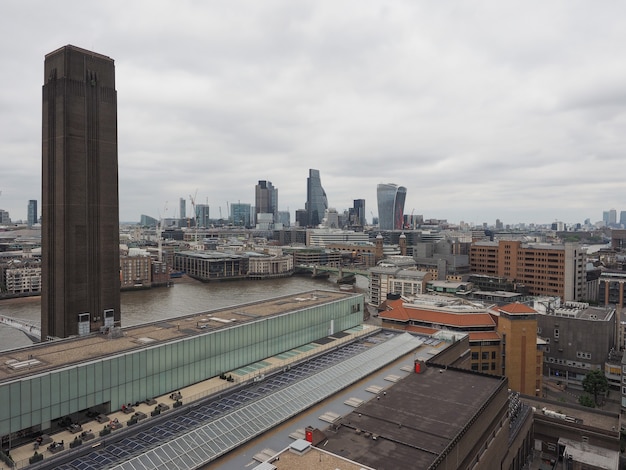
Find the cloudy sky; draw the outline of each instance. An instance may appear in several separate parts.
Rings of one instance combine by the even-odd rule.
[[[28,199],[41,200],[41,95],[44,55],[68,43],[107,55],[115,60],[118,113],[120,220],[137,222],[141,214],[178,217],[178,198],[197,194],[197,201],[210,204],[212,218],[225,213],[228,202],[254,203],[254,187],[259,179],[270,180],[279,190],[279,210],[304,208],[308,168],[318,168],[331,206],[343,212],[356,199],[365,199],[368,219],[376,212],[376,184],[394,183],[408,187],[405,212],[456,222],[494,223],[497,217],[505,223],[601,220],[604,209],[626,210],[626,56],[626,3],[617,1],[438,1],[306,0],[220,1],[162,0],[53,1],[3,0],[0,4],[0,159],[0,208],[9,211],[13,220],[25,218]]]

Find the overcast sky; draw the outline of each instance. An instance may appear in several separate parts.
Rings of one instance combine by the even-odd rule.
[[[377,214],[376,184],[393,183],[407,187],[406,212],[457,222],[536,222],[600,220],[604,209],[626,210],[626,26],[626,1],[371,1],[367,0],[159,1],[51,1],[3,0],[0,4],[0,159],[0,208],[9,211],[12,220],[25,219],[28,199],[37,199],[41,209],[41,92],[45,54],[69,43],[115,59],[118,120],[120,220],[137,222],[141,215],[178,217],[178,198],[187,198],[197,192],[197,201],[211,205],[211,217],[226,216],[227,202],[254,203],[254,187],[258,180],[270,180],[278,190],[280,211],[304,208],[308,168],[318,168],[330,205],[340,211],[351,207],[354,199],[365,199],[368,219]]]

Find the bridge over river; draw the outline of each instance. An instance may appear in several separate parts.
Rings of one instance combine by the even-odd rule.
[[[344,266],[336,267],[324,265],[296,265],[296,272],[311,272],[313,277],[317,277],[322,273],[338,273],[338,282],[347,282],[356,275],[360,275],[367,278],[369,274],[368,270],[351,267]]]

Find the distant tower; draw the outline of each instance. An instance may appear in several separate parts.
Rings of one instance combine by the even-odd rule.
[[[384,241],[383,236],[379,233],[376,238],[375,243],[375,257],[376,261],[383,259],[384,255]]]
[[[356,219],[359,225],[363,227],[366,225],[365,212],[365,199],[355,199],[353,202],[353,206]]]
[[[42,339],[86,334],[103,326],[119,325],[121,319],[120,310],[119,210],[118,193],[117,103],[114,61],[106,56],[68,45],[45,56],[45,82],[43,86],[42,175],[42,282],[41,321]]]
[[[402,257],[407,255],[407,243],[406,236],[403,231],[399,238],[399,246]]]
[[[29,200],[28,204],[27,217],[27,222],[29,227],[31,227],[36,224],[38,220],[37,201],[38,200]]]
[[[273,220],[277,222],[278,216],[278,189],[274,187],[270,181],[263,180],[259,180],[257,185],[255,187],[255,215],[262,213],[273,215]],[[255,216],[255,223],[258,222]]]
[[[179,200],[179,218],[182,220],[186,219],[186,201],[185,199],[181,197]]]
[[[307,226],[316,227],[321,223],[326,211],[328,208],[328,202],[326,194],[321,184],[320,171],[315,169],[309,169],[309,176],[307,179],[307,201],[305,205],[305,209],[307,212]]]
[[[399,230],[403,228],[404,214],[404,205],[407,191],[405,187],[392,184],[379,184],[377,187],[377,199],[378,205],[379,227],[382,230]]]
[[[233,225],[239,227],[251,227],[251,205],[246,203],[231,203],[230,206],[230,216],[232,220]]]
[[[196,215],[195,213],[196,221],[197,226],[206,228],[210,227],[210,208],[208,204],[195,204]]]

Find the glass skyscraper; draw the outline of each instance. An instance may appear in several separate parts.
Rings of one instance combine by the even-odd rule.
[[[38,220],[37,201],[38,200],[29,200],[28,204],[27,219],[28,226],[31,227],[36,224]]]
[[[230,205],[231,213],[231,217],[233,225],[239,227],[251,227],[251,204],[245,203],[234,203]]]
[[[307,179],[307,201],[305,207],[308,219],[307,224],[309,226],[315,227],[320,224],[328,207],[328,203],[326,194],[321,184],[321,180],[319,170],[313,169],[309,169],[309,176]]]
[[[255,187],[255,213],[257,217],[260,213],[268,214],[272,214],[275,222],[278,216],[278,189],[274,187],[270,181],[263,180],[259,180],[257,185]],[[255,223],[259,221],[256,219]]]
[[[377,187],[377,199],[378,205],[379,227],[382,230],[399,230],[403,228],[403,223],[404,207],[407,191],[405,187],[392,184],[379,184]]]

